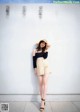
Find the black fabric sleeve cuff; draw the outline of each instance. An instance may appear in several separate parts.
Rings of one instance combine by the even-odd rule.
[[[36,68],[36,56],[33,56],[33,68]]]

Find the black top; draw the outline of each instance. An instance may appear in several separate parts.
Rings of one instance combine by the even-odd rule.
[[[35,53],[35,56],[33,56],[33,68],[36,68],[37,67],[36,62],[37,58],[42,57],[45,59],[48,57],[48,52],[43,52],[45,53],[39,52]]]

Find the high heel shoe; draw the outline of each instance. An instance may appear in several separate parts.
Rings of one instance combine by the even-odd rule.
[[[45,101],[45,99],[41,98],[42,101],[44,101],[44,106],[46,104]]]
[[[44,106],[45,104],[45,99],[41,98],[42,101],[44,101]],[[44,107],[40,107],[40,110],[44,110]]]

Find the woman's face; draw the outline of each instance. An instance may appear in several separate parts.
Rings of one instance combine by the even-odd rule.
[[[41,48],[45,47],[45,42],[41,42],[40,45]]]

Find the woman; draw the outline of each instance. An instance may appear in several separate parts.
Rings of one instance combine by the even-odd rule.
[[[40,40],[39,44],[38,42],[37,45],[36,49],[34,49],[32,54],[33,58],[33,66],[35,73],[38,77],[39,81],[40,94],[41,98],[41,105],[40,110],[43,110],[45,105],[45,101],[47,88],[47,84],[49,73],[50,73],[48,63],[47,56],[48,58],[48,49],[50,46],[46,40]]]

